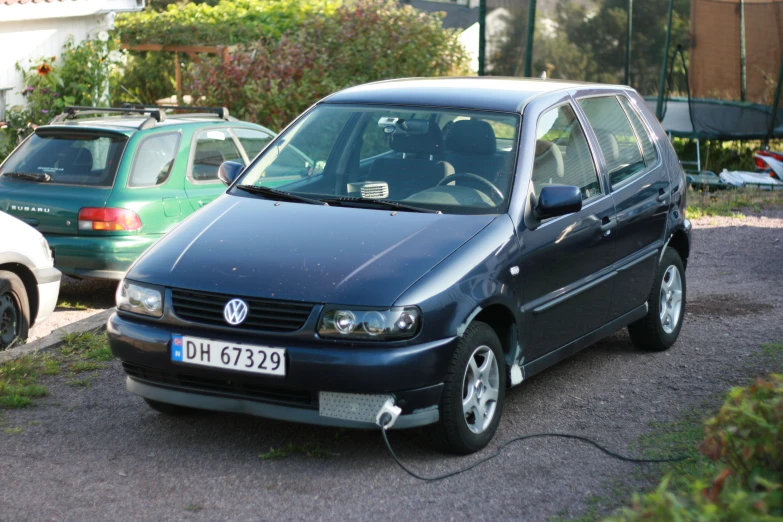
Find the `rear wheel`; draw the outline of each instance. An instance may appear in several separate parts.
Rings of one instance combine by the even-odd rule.
[[[434,441],[441,450],[456,453],[467,454],[475,452],[486,446],[494,436],[501,417],[505,390],[505,365],[501,344],[494,330],[485,323],[474,322],[461,337],[452,359],[444,385],[440,407],[440,422],[432,427]]]
[[[144,400],[150,408],[160,413],[175,416],[190,415],[201,412],[201,410],[171,404],[145,398]]]
[[[685,271],[680,256],[676,250],[667,248],[662,257],[655,274],[651,291],[648,300],[648,312],[645,317],[628,326],[631,339],[635,346],[641,349],[652,351],[663,351],[672,346],[677,339],[683,323],[686,303],[686,288]]]
[[[16,274],[8,271],[0,271],[0,351],[9,349],[27,338],[28,334],[30,318],[29,301],[23,282]]]

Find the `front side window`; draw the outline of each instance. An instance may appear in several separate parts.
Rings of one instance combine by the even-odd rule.
[[[3,165],[0,175],[16,178],[58,184],[109,187],[113,185],[118,165],[127,141],[127,136],[116,134],[89,133],[82,131],[68,131],[39,129],[14,152]]]
[[[168,179],[174,165],[180,137],[179,133],[167,133],[146,137],[138,146],[127,186],[136,188],[156,186],[165,183]]]
[[[621,96],[619,99],[629,118],[639,140],[641,142],[642,150],[645,162],[648,167],[652,165],[656,162],[658,157],[649,135],[640,118],[637,113],[626,98]]]
[[[580,190],[584,201],[602,193],[599,180],[583,130],[570,104],[550,109],[541,115],[536,130],[536,144],[534,164],[532,174],[532,183],[536,198],[545,186],[554,185],[577,186]]]
[[[258,154],[269,142],[274,136],[259,130],[243,128],[233,128],[234,132],[236,135],[248,158],[252,161]]]
[[[271,187],[317,199],[327,200],[341,197],[386,200],[446,213],[497,213],[506,208],[513,178],[513,165],[516,157],[520,116],[512,114],[394,106],[319,105],[275,140],[239,180],[237,184]]]
[[[191,181],[205,183],[219,183],[218,170],[221,164],[226,161],[233,161],[244,163],[243,159],[236,146],[228,129],[212,129],[199,132],[194,148],[192,164],[188,176]]]
[[[600,148],[606,162],[612,188],[640,171],[645,169],[645,165],[636,136],[629,121],[616,96],[603,96],[578,100],[584,112],[598,139]]]

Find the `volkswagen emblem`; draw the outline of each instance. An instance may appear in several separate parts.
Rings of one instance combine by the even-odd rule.
[[[239,325],[247,318],[248,312],[248,305],[241,299],[236,298],[231,300],[225,305],[223,314],[227,323],[231,325]]]

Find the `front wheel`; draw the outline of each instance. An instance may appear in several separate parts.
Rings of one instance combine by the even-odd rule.
[[[28,334],[30,319],[29,300],[23,283],[17,275],[8,271],[0,271],[0,351],[11,348],[18,343],[25,340]]]
[[[676,250],[667,248],[662,257],[654,276],[651,292],[648,298],[648,312],[646,316],[628,326],[629,334],[634,345],[641,349],[651,351],[662,351],[671,347],[678,338],[684,320],[686,301],[686,287],[685,272],[681,258]]]
[[[439,423],[433,426],[433,437],[436,444],[442,450],[455,453],[466,454],[475,452],[486,446],[494,436],[501,418],[505,389],[505,363],[500,341],[494,330],[485,323],[475,322],[468,328],[459,341],[448,370],[441,399]]]

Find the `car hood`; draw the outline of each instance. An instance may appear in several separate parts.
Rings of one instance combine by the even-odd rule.
[[[490,223],[496,215],[453,215],[405,212],[275,202],[248,195],[224,195],[189,218],[145,253],[127,274],[129,279],[172,287],[234,295],[309,302],[375,306],[391,306],[402,292]]]

